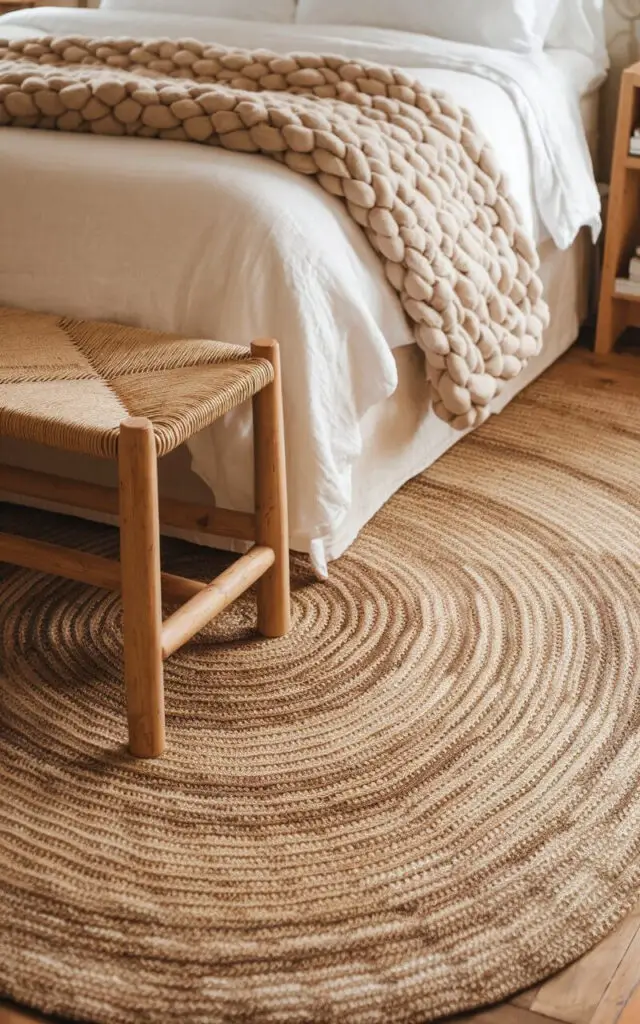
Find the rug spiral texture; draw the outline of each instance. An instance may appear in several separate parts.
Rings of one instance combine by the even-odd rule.
[[[250,596],[167,665],[168,755],[158,762],[136,763],[125,752],[118,598],[7,567],[1,571],[0,802],[0,991],[47,1011],[108,1024],[233,1022],[413,1024],[504,997],[576,959],[614,926],[640,890],[640,567],[638,555],[640,400],[627,382],[608,388],[601,375],[571,358],[395,497],[332,570],[328,584],[314,583],[302,560],[295,561],[294,630],[281,642],[256,639]],[[71,538],[102,554],[116,548],[113,531],[4,507],[2,522],[58,541]],[[174,543],[166,551],[174,571],[214,572],[217,556]]]

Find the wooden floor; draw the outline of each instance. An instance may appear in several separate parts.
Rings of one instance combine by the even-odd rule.
[[[640,1024],[640,901],[614,932],[582,959],[535,989],[519,995],[507,1003],[472,1014],[449,1019],[446,1024],[565,1024]],[[576,373],[592,386],[637,388],[637,373],[640,362],[640,347],[629,348],[625,345],[622,353],[597,362],[585,348],[574,348],[566,358],[567,372],[575,379]],[[24,1012],[13,1006],[0,1002],[0,1024],[26,1024],[45,1021],[40,1015]]]
[[[509,1003],[479,1013],[455,1018],[456,1024],[553,1024],[640,1024],[640,901],[634,910],[614,932],[582,959],[536,988],[518,996]]]

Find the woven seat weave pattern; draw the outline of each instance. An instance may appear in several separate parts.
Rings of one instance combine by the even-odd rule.
[[[117,458],[120,423],[129,417],[147,417],[153,424],[159,457],[166,454],[274,380],[270,362],[252,357],[249,349],[229,344],[102,322],[91,322],[0,307],[0,436],[12,437],[107,458]]]

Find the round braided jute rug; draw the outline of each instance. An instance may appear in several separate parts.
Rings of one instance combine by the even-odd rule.
[[[411,1024],[501,998],[542,978],[583,953],[614,926],[640,892],[640,387],[629,375],[616,384],[572,356],[394,498],[332,570],[329,583],[315,583],[302,559],[295,561],[294,630],[281,642],[256,638],[252,599],[246,598],[167,665],[168,755],[158,762],[136,763],[125,752],[118,598],[4,566],[0,575],[2,666],[0,693],[0,991],[43,1010],[106,1024],[229,1022]],[[75,540],[100,553],[116,550],[113,530],[5,507],[2,522],[52,540]],[[170,543],[166,561],[177,571],[215,572],[218,556]]]

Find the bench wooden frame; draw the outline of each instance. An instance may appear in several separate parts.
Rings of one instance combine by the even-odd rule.
[[[124,668],[130,752],[139,759],[161,756],[165,748],[163,662],[257,581],[258,629],[265,637],[281,637],[290,630],[289,547],[283,419],[279,350],[276,342],[261,339],[252,345],[252,355],[268,360],[274,368],[274,381],[253,396],[254,435],[255,515],[171,500],[160,502],[158,494],[157,451],[152,422],[145,418],[129,418],[121,424],[118,450],[119,490],[0,465],[0,492],[53,502],[74,508],[120,516],[120,561],[9,534],[0,534],[0,561],[122,592],[123,608]],[[252,549],[209,584],[160,571],[160,523],[170,526],[254,542]],[[166,598],[186,602],[163,622],[161,602],[163,592]]]

